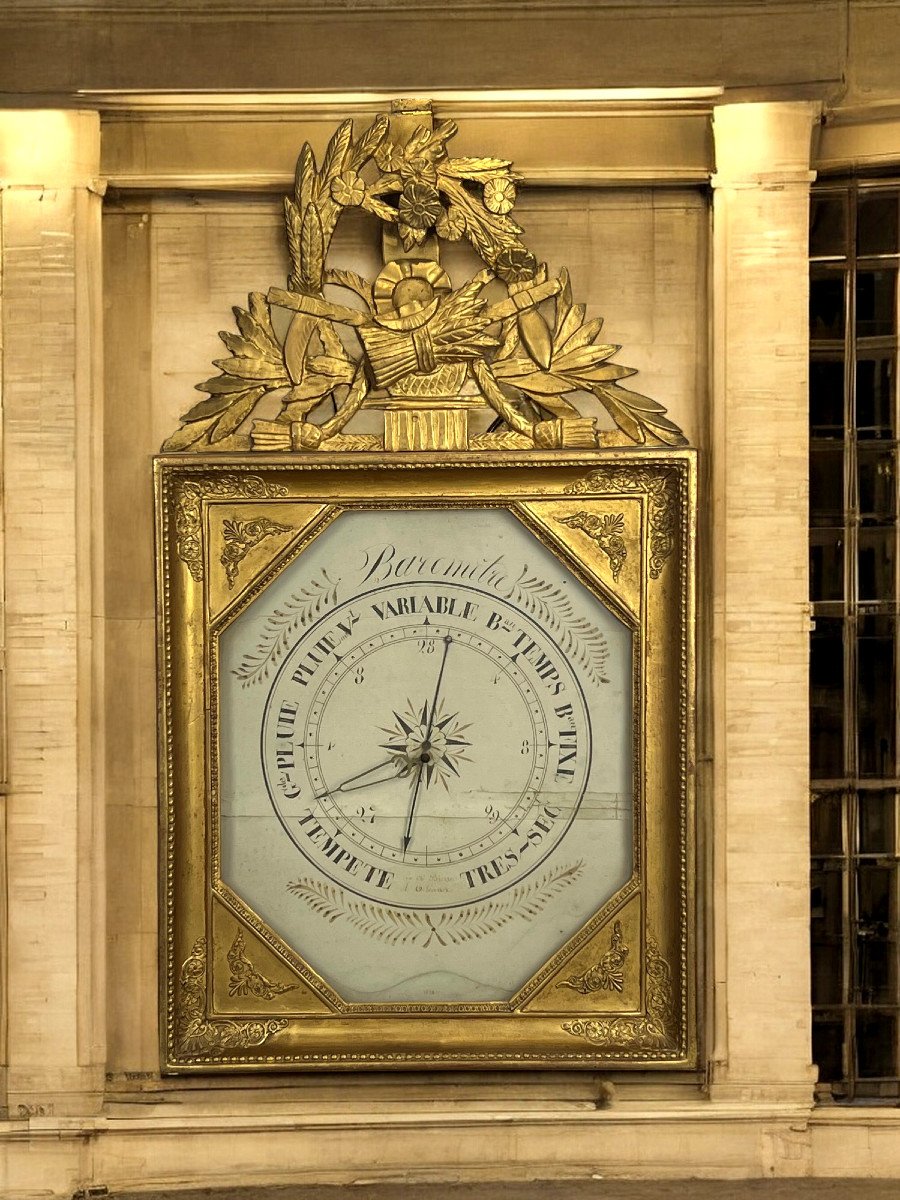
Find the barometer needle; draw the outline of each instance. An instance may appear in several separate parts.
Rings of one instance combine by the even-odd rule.
[[[411,832],[420,785],[424,766],[429,760],[431,736],[440,688],[448,652],[453,639],[449,634],[444,639],[444,649],[431,706],[428,712],[428,721],[424,740],[422,744],[422,755],[420,759],[414,788],[412,794],[404,836],[402,849],[405,853],[411,841]]]
[[[371,767],[343,780],[340,784],[327,788],[313,797],[314,801],[321,799],[326,795],[355,790],[370,786],[396,778],[406,773],[395,757],[391,757],[380,762]],[[356,782],[390,765],[394,766],[394,771],[387,775],[362,783]]]

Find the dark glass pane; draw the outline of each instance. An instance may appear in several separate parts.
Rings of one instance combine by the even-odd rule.
[[[814,944],[812,948],[812,1003],[816,1005],[829,1004],[841,1004],[843,997],[842,957],[842,947],[839,941],[822,944]]]
[[[843,339],[845,326],[844,273],[839,271],[832,272],[813,274],[810,283],[810,336],[812,340],[833,339]]]
[[[878,438],[894,438],[894,401],[895,362],[893,354],[858,359],[856,370],[856,422],[859,439]]]
[[[819,1070],[819,1081],[824,1082],[834,1082],[842,1079],[844,1075],[843,1058],[844,1036],[844,1024],[842,1018],[830,1015],[814,1014],[812,1033],[812,1044],[813,1060]]]
[[[844,410],[844,360],[813,360],[810,364],[809,400],[810,404],[810,435],[814,438],[843,438],[845,421]]]
[[[896,517],[896,489],[895,452],[874,446],[858,449],[858,500],[860,517],[863,524],[884,524],[892,522]]]
[[[858,600],[863,601],[888,601],[893,599],[895,588],[894,568],[896,532],[894,528],[862,528],[859,533],[858,584]]]
[[[895,793],[891,791],[873,791],[861,791],[858,796],[858,840],[860,853],[891,854],[895,849]]]
[[[856,1039],[857,1071],[859,1076],[868,1078],[890,1076],[896,1073],[895,1039],[896,1035],[896,1017],[888,1013],[867,1012],[857,1014]]]
[[[814,859],[811,874],[811,927],[813,940],[819,945],[841,937],[843,930],[842,879],[841,865]]]
[[[824,445],[813,443],[810,448],[810,489],[809,496],[811,525],[833,525],[842,521],[844,508],[843,471],[843,447],[828,443]]]
[[[858,197],[857,220],[857,254],[863,256],[867,254],[892,253],[898,251],[898,194],[894,192],[861,192]]]
[[[820,195],[811,197],[810,218],[810,233],[809,250],[810,256],[846,255],[847,233],[847,195],[843,193],[835,195]]]
[[[862,860],[856,868],[858,932],[860,937],[866,934],[873,937],[888,937],[890,930],[892,884],[896,867],[875,865]]]
[[[811,810],[811,850],[814,855],[833,854],[841,854],[843,849],[842,826],[842,795],[839,791],[813,794]]]
[[[858,760],[860,775],[881,777],[893,775],[895,758],[894,711],[895,678],[894,647],[894,619],[885,617],[867,617],[860,621],[857,649],[858,693]]]
[[[814,778],[835,778],[843,775],[844,710],[844,682],[843,625],[841,619],[817,618],[811,640],[810,675],[810,747],[811,769]]]
[[[873,270],[858,270],[857,275],[856,300],[856,332],[858,337],[889,336],[895,332],[896,269],[886,267]]]
[[[844,599],[844,571],[843,567],[844,533],[842,529],[815,529],[810,535],[810,598],[814,601],[831,601]]]
[[[895,998],[897,945],[892,940],[871,936],[867,930],[860,930],[857,938],[855,991],[858,1004],[893,1004]]]

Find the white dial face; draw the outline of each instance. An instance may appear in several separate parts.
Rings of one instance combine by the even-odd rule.
[[[268,790],[286,833],[314,867],[347,890],[369,899],[418,908],[441,908],[493,897],[531,874],[568,832],[585,788],[591,756],[591,725],[581,687],[555,640],[526,614],[498,596],[451,580],[440,583],[393,583],[354,595],[299,637],[282,664],[269,693],[262,730],[262,764]]]
[[[632,633],[505,509],[344,512],[219,634],[218,673],[220,858],[222,880],[347,1001],[472,1003],[509,997],[628,879],[633,861]]]

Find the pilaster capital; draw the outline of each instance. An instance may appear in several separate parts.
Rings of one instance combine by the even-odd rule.
[[[35,109],[31,110],[8,110],[0,112],[0,187],[32,187],[48,189],[79,188],[100,192],[100,117],[97,111]]]
[[[713,188],[732,188],[777,187],[792,184],[808,185],[816,176],[810,168],[812,133],[822,111],[821,103],[810,101],[728,103],[716,106],[712,115],[716,170],[711,180]]]

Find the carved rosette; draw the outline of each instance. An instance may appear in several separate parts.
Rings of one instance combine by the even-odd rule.
[[[654,580],[659,577],[677,542],[680,476],[676,468],[662,465],[651,468],[626,464],[611,464],[591,471],[588,475],[572,484],[566,489],[569,494],[580,495],[607,493],[645,493],[648,500],[649,547],[649,574]],[[564,523],[573,523],[571,518]]]
[[[223,1051],[259,1046],[287,1025],[287,1019],[250,1020],[209,1018],[206,1013],[207,943],[204,936],[194,942],[190,955],[183,963],[179,983],[179,993],[175,1017],[175,1036],[179,1054],[205,1056]]]

